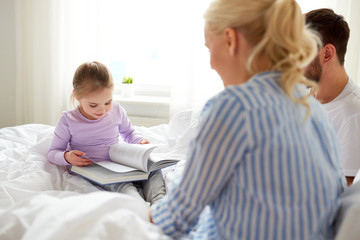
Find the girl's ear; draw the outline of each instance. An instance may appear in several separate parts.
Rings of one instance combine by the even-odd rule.
[[[226,27],[224,31],[224,35],[227,46],[228,52],[231,55],[229,56],[233,56],[236,54],[238,46],[238,37],[237,32],[234,28],[230,27]]]

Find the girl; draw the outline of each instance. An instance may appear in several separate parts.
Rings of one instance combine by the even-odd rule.
[[[74,104],[75,98],[80,104],[73,110],[63,113],[56,126],[52,143],[48,153],[48,160],[52,163],[58,165],[65,165],[86,166],[92,164],[91,160],[81,157],[86,156],[95,161],[99,161],[110,160],[109,153],[109,148],[114,144],[118,142],[119,134],[125,142],[133,144],[145,144],[150,143],[145,138],[135,131],[130,122],[124,109],[118,104],[112,102],[113,86],[113,81],[111,73],[106,66],[98,62],[88,62],[79,66],[74,74],[73,83],[72,103]],[[140,182],[144,190],[145,200],[152,203],[162,197],[165,193],[164,183],[160,170],[151,175],[148,181]],[[125,192],[140,197],[139,193],[135,189],[134,184],[130,183],[122,183],[118,184],[105,185],[103,188],[110,191]]]

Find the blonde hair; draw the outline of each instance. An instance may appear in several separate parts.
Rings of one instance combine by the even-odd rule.
[[[113,88],[113,78],[110,71],[104,64],[94,61],[92,62],[87,62],[80,65],[75,72],[73,79],[73,92],[71,96],[71,102],[75,107],[75,98],[81,98],[88,94],[104,88]]]
[[[316,55],[321,42],[317,35],[305,25],[305,18],[295,0],[216,0],[211,3],[204,16],[206,22],[212,32],[219,34],[227,27],[231,27],[242,33],[253,48],[248,59],[247,66],[249,73],[254,74],[266,70],[277,70],[283,72],[280,81],[280,86],[289,97],[296,103],[304,105],[307,110],[307,117],[310,113],[310,106],[308,102],[308,98],[312,93],[298,97],[294,97],[294,89],[297,84],[302,84],[314,90],[316,83],[305,78],[302,69],[312,61]],[[270,65],[265,67],[258,64],[261,58],[266,58]]]

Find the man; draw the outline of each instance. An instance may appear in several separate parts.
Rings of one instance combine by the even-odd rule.
[[[344,174],[345,174],[348,185],[352,183],[355,175],[360,167],[360,87],[355,84],[347,75],[344,65],[344,60],[350,31],[348,25],[342,16],[338,15],[331,9],[317,9],[306,14],[306,21],[311,28],[319,32],[323,45],[317,56],[310,65],[305,68],[305,76],[318,82],[318,88],[314,95],[323,105],[334,124],[339,137],[341,148],[340,157]]]

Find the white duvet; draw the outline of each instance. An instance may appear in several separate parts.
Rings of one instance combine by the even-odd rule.
[[[148,204],[124,194],[107,192],[97,188],[82,178],[69,174],[64,167],[59,167],[49,163],[45,157],[52,138],[54,127],[40,124],[29,124],[0,129],[0,239],[130,239],[168,239],[158,227],[148,222]],[[178,113],[169,123],[149,128],[137,127],[135,128],[153,143],[165,144],[156,151],[185,159],[186,148],[194,133],[194,128],[196,124],[196,114],[191,111]],[[162,171],[167,187],[181,174],[185,161],[181,161],[176,165]]]

